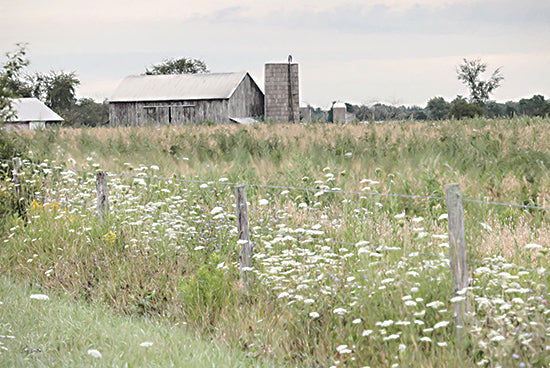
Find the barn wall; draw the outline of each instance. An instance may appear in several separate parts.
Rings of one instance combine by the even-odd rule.
[[[131,102],[110,102],[109,108],[110,120],[110,124],[114,126],[159,125],[178,125],[210,121],[219,124],[228,123],[228,100],[219,99],[215,100],[163,101]]]
[[[232,95],[229,100],[229,116],[234,117],[258,117],[263,115],[264,111],[264,94],[248,74],[246,74],[242,81],[238,86]]]

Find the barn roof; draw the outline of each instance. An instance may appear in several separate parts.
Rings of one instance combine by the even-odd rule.
[[[8,121],[12,122],[20,122],[43,121],[61,121],[65,120],[49,108],[42,102],[35,98],[20,98],[12,100],[12,106],[16,116]]]
[[[126,77],[119,85],[109,100],[111,102],[148,101],[187,100],[212,99],[228,99],[248,73],[246,72],[238,72],[236,73],[216,73],[194,74],[162,75],[143,75]]]

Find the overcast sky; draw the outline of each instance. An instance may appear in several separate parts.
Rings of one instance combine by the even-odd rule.
[[[550,0],[224,0],[123,0],[0,0],[0,61],[4,61],[5,52],[15,49],[15,43],[28,42],[30,71],[47,72],[51,70],[75,71],[82,82],[78,89],[78,97],[108,98],[123,77],[144,73],[145,68],[166,58],[190,57],[203,59],[212,72],[249,71],[263,89],[263,63],[277,61],[285,62],[289,53],[300,66],[300,103],[326,107],[334,100],[368,104],[376,102],[425,106],[430,97],[441,96],[451,101],[456,95],[468,95],[468,90],[456,79],[456,68],[464,58],[482,58],[491,71],[500,66],[505,79],[493,98],[499,101],[514,100],[540,93],[550,98]]]

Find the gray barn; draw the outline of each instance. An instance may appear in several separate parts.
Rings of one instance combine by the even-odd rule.
[[[131,76],[124,79],[109,100],[109,108],[110,124],[114,126],[126,125],[167,124],[180,124],[206,122],[221,124],[231,122],[248,121],[244,118],[263,116],[264,110],[264,95],[247,71],[239,73],[215,73],[171,75],[151,75]]]

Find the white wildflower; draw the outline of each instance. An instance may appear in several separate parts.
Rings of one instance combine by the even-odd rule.
[[[432,327],[435,329],[436,329],[447,326],[450,322],[448,321],[442,321],[437,323]]]
[[[394,321],[392,320],[386,320],[382,322],[376,322],[375,325],[377,326],[386,327],[390,326],[394,324]]]
[[[309,316],[314,319],[319,318],[319,316],[320,316],[318,312],[311,312],[310,311]]]
[[[33,294],[29,296],[31,299],[40,300],[48,300],[50,299],[49,296],[42,294]]]
[[[486,230],[490,232],[492,232],[493,228],[492,230],[492,227],[485,223],[480,223],[481,226]]]
[[[101,354],[98,350],[94,349],[89,349],[87,352],[88,355],[90,355],[95,358],[102,358],[102,356]]]
[[[143,342],[139,344],[141,345],[139,346],[147,348],[153,345],[153,342]]]
[[[383,338],[384,341],[393,340],[400,338],[398,334],[393,334]]]
[[[261,199],[258,201],[259,205],[264,206],[269,204],[269,201],[266,199]]]
[[[338,308],[334,309],[333,313],[340,315],[346,314],[348,311],[346,309],[342,308]]]
[[[352,352],[353,351],[348,348],[348,345],[341,345],[336,348],[336,349],[339,353],[340,354],[348,354]]]
[[[211,210],[210,214],[213,215],[217,214],[221,212],[223,212],[223,208],[221,207],[215,207]]]
[[[427,304],[426,303],[426,307],[430,307],[436,309],[444,305],[445,304],[440,301],[434,301]]]

